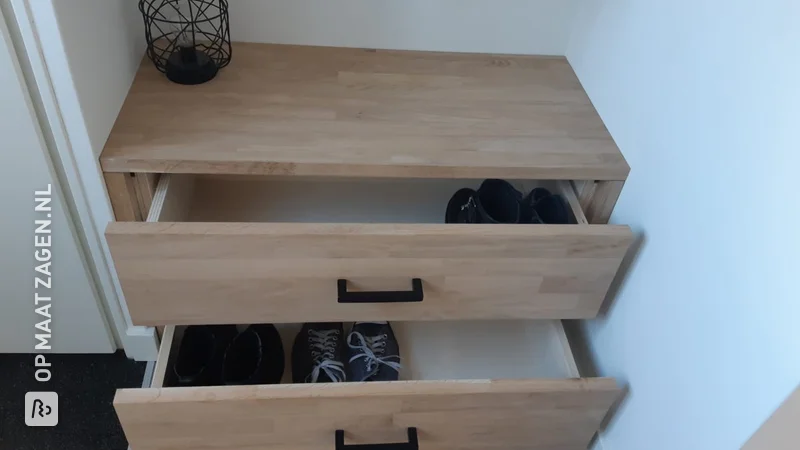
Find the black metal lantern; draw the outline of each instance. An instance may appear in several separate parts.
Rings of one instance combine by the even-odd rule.
[[[139,7],[144,19],[147,44],[147,54],[158,69],[174,82],[187,85],[200,84],[213,79],[219,70],[229,64],[232,53],[230,37],[228,10],[228,0],[139,0]]]

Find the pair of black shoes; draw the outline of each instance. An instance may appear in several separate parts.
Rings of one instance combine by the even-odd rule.
[[[525,196],[505,180],[493,179],[486,179],[477,190],[463,188],[456,192],[450,200],[447,206],[445,223],[488,223],[511,224],[567,224],[569,220],[569,210],[567,204],[561,196],[552,193],[544,188],[535,188],[529,194]]]
[[[284,370],[285,363],[283,345],[279,334],[275,326],[268,324],[254,324],[241,332],[233,325],[190,326],[186,328],[181,342],[173,369],[176,386],[185,386],[275,384],[280,383]]]
[[[400,363],[399,346],[390,324],[386,322],[356,322],[345,340],[343,323],[310,323],[304,324],[294,343],[292,353],[293,383],[314,383],[356,381],[393,381],[399,378]]]

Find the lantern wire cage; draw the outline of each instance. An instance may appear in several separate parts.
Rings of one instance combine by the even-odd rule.
[[[229,24],[228,0],[139,0],[139,8],[144,19],[147,44],[147,54],[159,71],[165,74],[170,57],[183,49],[190,48],[204,53],[215,63],[218,70],[230,64],[232,53]]]

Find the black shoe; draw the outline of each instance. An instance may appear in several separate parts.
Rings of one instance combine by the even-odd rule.
[[[389,322],[357,322],[348,336],[350,381],[393,381],[398,380],[401,367],[398,343]]]
[[[344,361],[345,353],[343,323],[305,323],[295,339],[292,351],[292,377],[294,383],[308,383],[339,382],[346,381],[346,371]]]
[[[225,352],[222,368],[222,385],[232,385],[275,384],[280,383],[284,371],[285,357],[281,338],[275,326],[270,324],[255,324],[249,326],[246,330],[238,334],[232,341]]]
[[[218,385],[221,381],[222,362],[225,349],[237,333],[235,325],[216,325],[214,326],[188,326],[184,332],[173,368],[173,372],[176,386],[199,386]]]
[[[457,191],[449,201],[446,212],[446,223],[492,223],[513,224],[521,222],[521,204],[522,194],[506,181],[497,179],[486,179],[476,191],[467,188]]]
[[[468,223],[472,224],[476,223],[480,223],[479,210],[477,203],[477,193],[472,189],[464,188],[457,191],[451,198],[447,205],[445,223]]]
[[[522,211],[524,223],[557,224],[569,224],[569,208],[566,202],[560,195],[554,194],[544,188],[534,188],[522,202]]]

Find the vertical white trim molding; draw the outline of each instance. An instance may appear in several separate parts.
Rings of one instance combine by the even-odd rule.
[[[38,92],[42,108],[40,120],[43,126],[49,126],[74,204],[77,224],[81,227],[89,263],[103,301],[106,314],[113,326],[117,343],[123,347],[128,357],[142,361],[156,360],[158,351],[157,338],[153,327],[133,327],[103,233],[106,225],[113,220],[113,214],[106,190],[102,172],[94,152],[66,54],[53,4],[49,1],[11,0],[13,11],[23,42],[34,80],[27,80]]]
[[[41,152],[40,164],[44,164],[46,179],[53,185],[53,195],[63,215],[53,213],[53,221],[59,218],[64,228],[60,228],[52,233],[66,230],[74,246],[67,246],[61,249],[77,251],[69,260],[69,264],[77,265],[68,276],[77,278],[70,280],[89,289],[68,289],[69,295],[81,295],[75,299],[65,298],[67,308],[79,314],[72,317],[71,326],[75,326],[75,319],[85,318],[86,330],[64,330],[72,336],[67,341],[73,341],[65,347],[53,344],[53,350],[57,352],[68,352],[83,351],[93,353],[114,352],[118,347],[107,319],[80,233],[76,230],[75,209],[70,200],[70,193],[65,181],[65,177],[58,160],[53,157],[53,141],[38,112],[39,105],[36,87],[30,85],[31,69],[25,57],[25,51],[17,24],[8,3],[0,3],[0,64],[8,64],[14,74],[10,77],[4,76],[7,85],[1,86],[12,105],[23,106],[13,110],[22,117],[11,118],[11,123],[22,124],[30,120],[31,127],[18,130],[24,134],[34,132],[37,146],[27,148],[28,152]],[[8,350],[29,352],[32,346],[26,350],[9,342]],[[19,314],[12,309],[9,318],[13,321],[19,319]],[[75,337],[84,342],[76,345]],[[23,161],[28,157],[20,155]],[[7,127],[6,131],[16,129]],[[14,152],[11,148],[3,150]],[[16,142],[12,136],[11,142]]]

